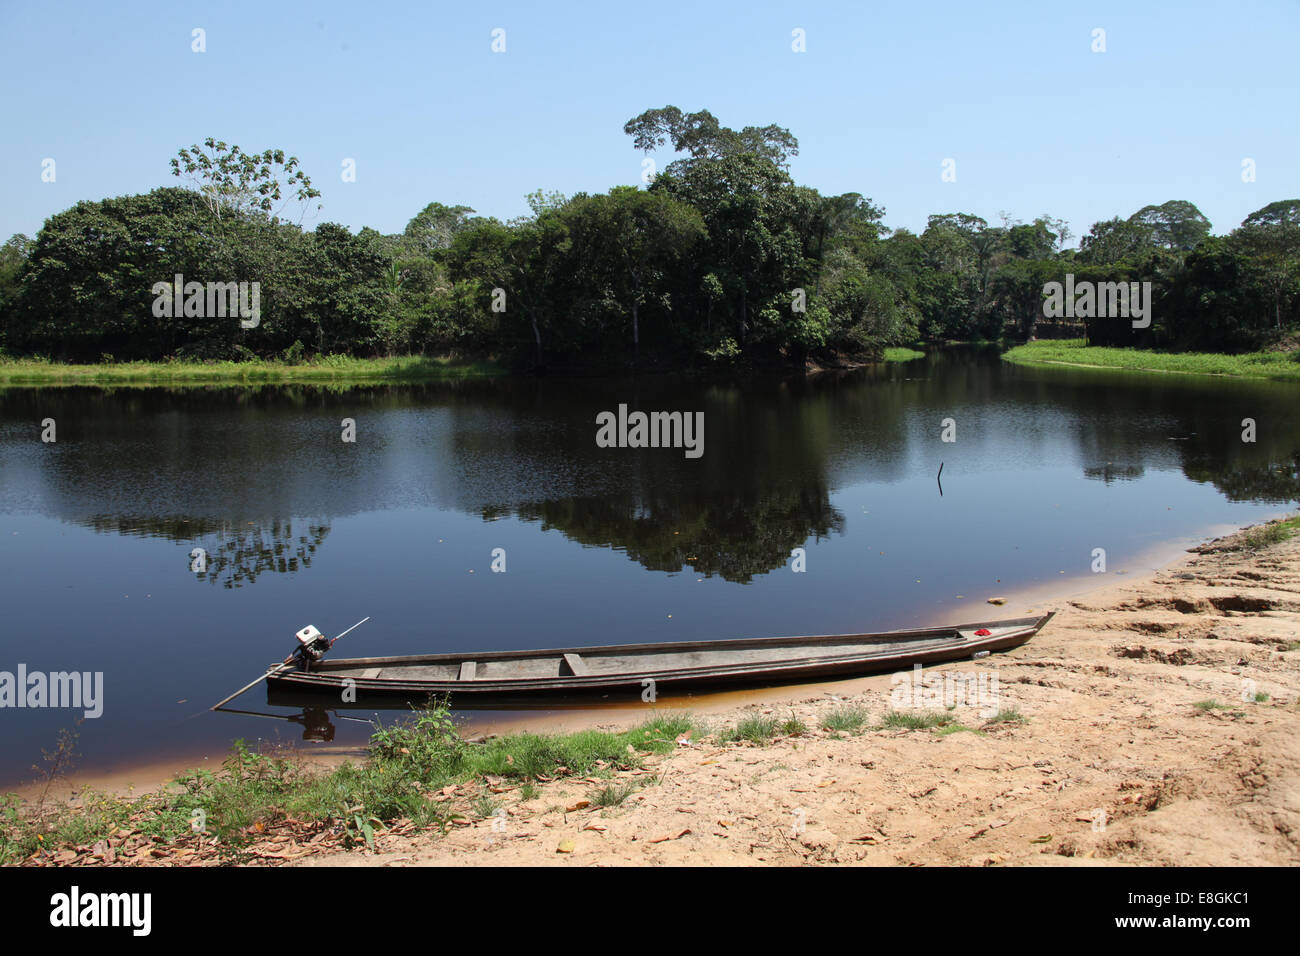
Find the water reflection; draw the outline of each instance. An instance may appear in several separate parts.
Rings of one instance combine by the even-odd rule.
[[[373,726],[372,721],[344,714],[318,706],[304,706],[298,714],[274,714],[257,711],[224,706],[215,708],[215,712],[277,720],[298,724],[302,729],[301,739],[305,742],[326,743],[334,741],[337,728],[331,719],[331,714],[334,718]]]
[[[620,551],[650,571],[690,571],[742,584],[786,564],[794,547],[844,532],[845,519],[830,499],[839,486],[900,482],[916,459],[927,458],[930,475],[947,459],[949,488],[962,468],[1039,468],[1073,460],[1085,478],[1106,483],[1138,481],[1153,471],[1178,470],[1192,481],[1210,483],[1232,501],[1284,503],[1300,499],[1300,430],[1295,419],[1294,385],[1013,368],[987,352],[938,353],[923,361],[781,382],[715,383],[658,378],[626,382],[489,381],[418,387],[119,390],[62,389],[6,391],[0,423],[0,504],[59,517],[107,534],[156,536],[205,550],[207,566],[194,579],[234,588],[310,568],[334,521],[348,515],[407,507],[450,509],[492,520],[511,515],[589,546]],[[668,450],[600,450],[594,443],[595,414],[620,402],[642,409],[703,409],[707,417],[706,455],[696,462]],[[34,424],[48,415],[61,423],[58,445],[41,445]],[[1241,441],[1242,408],[1260,423],[1256,442]],[[338,425],[344,417],[358,421],[358,442],[341,442]],[[940,421],[956,420],[958,442],[939,443]]]
[[[369,613],[376,617],[348,657],[874,630],[970,617],[969,608],[987,596],[1089,571],[1097,546],[1117,573],[1157,546],[1223,523],[1248,524],[1300,498],[1300,389],[1290,384],[1009,366],[987,352],[941,353],[916,362],[792,380],[679,378],[487,381],[416,387],[0,390],[0,594],[6,613],[0,660],[40,670],[105,672],[106,716],[82,726],[82,753],[101,764],[225,745],[261,717],[178,719],[199,702],[216,701],[276,659],[296,630],[311,622],[330,633]],[[672,449],[601,449],[595,445],[596,415],[624,403],[641,410],[703,410],[706,454],[695,461]],[[70,719],[65,711],[26,709],[3,713],[9,747],[0,752],[0,783],[20,777]],[[292,710],[309,735],[364,739],[365,721]],[[499,546],[509,551],[509,573],[491,574],[488,554]],[[59,442],[40,442],[40,421],[57,419]],[[356,420],[357,443],[341,441],[342,419]],[[795,548],[806,549],[807,573],[792,573]],[[947,418],[956,422],[956,442],[940,440]],[[1241,440],[1246,417],[1256,422],[1256,441]]]

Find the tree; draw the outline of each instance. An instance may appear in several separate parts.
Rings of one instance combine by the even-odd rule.
[[[543,335],[556,287],[562,279],[560,266],[572,245],[567,225],[557,210],[547,210],[532,219],[508,227],[494,219],[480,220],[456,236],[448,254],[453,278],[479,282],[485,307],[493,308],[496,288],[505,293],[505,315],[525,315],[532,335],[536,367],[544,366]]]
[[[7,337],[8,316],[18,296],[20,278],[34,244],[32,240],[23,234],[14,234],[0,249],[0,350],[6,346]]]
[[[1195,205],[1185,200],[1172,200],[1159,205],[1147,205],[1130,217],[1129,222],[1147,230],[1151,244],[1164,248],[1181,252],[1189,252],[1209,235],[1211,224]]]
[[[1220,237],[1209,237],[1186,256],[1184,268],[1161,303],[1173,346],[1182,349],[1208,351],[1233,351],[1253,349],[1262,346],[1270,323],[1266,291],[1252,274],[1251,264],[1237,244]]]
[[[283,149],[268,149],[259,154],[244,153],[239,147],[208,137],[203,144],[180,149],[176,158],[170,160],[173,176],[186,179],[203,199],[211,213],[220,220],[228,210],[246,216],[260,213],[275,222],[292,201],[302,206],[297,222],[301,224],[311,200],[320,196],[295,156],[286,158]]]
[[[405,248],[410,253],[428,256],[449,248],[455,236],[468,227],[475,209],[460,205],[450,207],[438,202],[431,202],[407,224],[403,235]]]
[[[623,131],[632,138],[637,149],[648,153],[670,142],[675,152],[686,152],[694,159],[718,159],[739,154],[751,154],[783,168],[788,166],[789,158],[798,154],[798,141],[787,129],[774,125],[763,127],[746,127],[738,132],[720,125],[716,118],[706,110],[693,113],[684,113],[674,105],[648,110],[627,122]]]
[[[1040,216],[1031,223],[1011,225],[1007,230],[1007,243],[1011,255],[1018,259],[1031,260],[1042,260],[1051,259],[1057,247],[1062,232],[1051,229],[1054,223],[1045,216]]]
[[[739,152],[716,158],[701,158],[660,175],[651,186],[651,192],[663,192],[698,209],[709,232],[701,265],[716,276],[731,307],[735,337],[743,348],[752,330],[759,340],[780,336],[779,325],[802,320],[789,309],[793,288],[811,286],[812,269],[803,254],[803,242],[796,228],[798,198],[788,174],[777,165],[752,153]],[[783,317],[777,326],[756,320],[757,313],[772,306],[765,318]]]
[[[1280,200],[1250,214],[1233,234],[1234,240],[1255,260],[1272,295],[1276,329],[1281,329],[1284,303],[1294,293],[1300,270],[1300,200]]]
[[[704,221],[696,209],[661,191],[643,191],[631,186],[615,187],[606,195],[591,197],[575,203],[568,216],[572,232],[587,237],[584,247],[590,256],[605,261],[592,270],[608,275],[616,299],[630,310],[634,354],[640,350],[640,308],[653,298],[667,299],[665,280],[670,273],[687,265],[694,246],[708,236]]]
[[[1142,255],[1155,247],[1152,230],[1145,225],[1131,220],[1124,220],[1117,217],[1094,223],[1080,244],[1080,257],[1085,263],[1093,265],[1110,265],[1125,259]]]
[[[237,275],[226,246],[215,236],[208,213],[193,202],[193,192],[171,187],[143,195],[80,203],[48,219],[38,234],[27,259],[10,326],[11,342],[26,350],[85,360],[108,353],[121,357],[155,358],[189,342],[222,336],[229,347],[239,340],[239,317],[190,316],[158,317],[152,313],[153,284],[171,281],[178,272],[190,280],[225,280]]]

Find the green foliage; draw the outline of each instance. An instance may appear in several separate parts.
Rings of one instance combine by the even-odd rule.
[[[702,733],[687,715],[662,712],[639,726],[621,732],[587,731],[564,735],[518,733],[472,745],[461,738],[444,703],[433,701],[393,724],[375,727],[366,760],[325,771],[276,754],[261,754],[238,739],[218,771],[198,770],[179,776],[170,787],[134,800],[87,794],[78,808],[29,806],[13,795],[0,795],[0,864],[19,862],[42,850],[89,845],[125,827],[141,830],[146,837],[174,843],[197,839],[216,840],[237,860],[239,851],[273,825],[289,820],[334,827],[350,845],[374,846],[374,836],[396,820],[409,820],[419,825],[445,829],[453,811],[432,797],[448,785],[505,776],[519,785],[521,800],[536,797],[535,780],[565,775],[580,777],[639,768],[645,754],[672,751],[681,735]],[[593,794],[596,805],[617,806],[635,789],[632,784],[613,782]],[[470,810],[479,817],[490,817],[502,803],[482,791],[471,802]]]
[[[1166,352],[1132,348],[1116,348],[1088,346],[1083,339],[1038,341],[1015,347],[1002,354],[1004,359],[1022,365],[1048,365],[1059,364],[1195,374],[1227,375],[1278,380],[1300,381],[1300,362],[1297,358],[1298,353],[1264,352],[1235,355],[1188,352]]]
[[[241,216],[260,213],[275,221],[287,202],[295,200],[302,205],[304,214],[309,201],[320,196],[295,156],[286,158],[283,150],[268,149],[259,154],[244,153],[238,145],[228,145],[210,137],[202,144],[180,149],[171,161],[172,175],[188,180],[203,198],[213,216],[219,219],[228,212]]]
[[[828,712],[823,720],[823,725],[826,729],[836,732],[858,733],[866,727],[869,719],[869,711],[861,705],[843,705]]]
[[[914,714],[896,711],[890,711],[885,714],[882,723],[882,728],[914,730],[941,728],[954,723],[954,719],[951,715],[931,712],[926,712]]]
[[[721,730],[717,735],[719,742],[724,743],[740,741],[747,741],[759,744],[765,744],[778,734],[779,725],[775,718],[754,715],[744,717],[733,727],[727,727]]]
[[[802,361],[821,355],[878,358],[884,349],[925,341],[1031,339],[1043,324],[1043,286],[1071,272],[1082,281],[1151,283],[1155,302],[1149,331],[1109,318],[1075,325],[1094,344],[1180,351],[1251,352],[1291,341],[1300,325],[1300,199],[1269,203],[1227,236],[1210,236],[1210,222],[1187,200],[1172,200],[1091,225],[1077,251],[1063,248],[1071,233],[1064,222],[1044,214],[1025,224],[1004,216],[999,225],[962,211],[932,215],[922,235],[883,226],[884,210],[857,191],[828,196],[793,181],[787,168],[799,145],[790,131],[775,125],[731,129],[710,113],[667,106],[635,116],[623,127],[638,150],[671,149],[678,155],[646,189],[622,186],[594,195],[537,190],[525,197],[530,213],[506,223],[478,216],[467,206],[429,202],[394,236],[322,222],[309,232],[281,215],[291,203],[306,208],[319,194],[295,158],[275,149],[252,154],[214,139],[180,150],[170,167],[191,186],[79,204],[49,218],[34,240],[16,235],[0,249],[0,350],[66,362],[272,359],[298,363],[334,353],[359,358],[424,354],[493,356],[514,363],[635,363],[648,355],[661,365]],[[250,328],[238,316],[185,308],[173,316],[156,314],[156,287],[177,276],[200,283],[258,282],[261,318]]]
[[[1300,533],[1300,516],[1294,516],[1289,518],[1267,523],[1261,526],[1247,530],[1241,537],[1241,548],[1249,550],[1260,550],[1282,542]]]

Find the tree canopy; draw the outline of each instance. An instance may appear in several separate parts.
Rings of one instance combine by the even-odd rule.
[[[1287,340],[1300,321],[1300,199],[1268,203],[1221,237],[1192,202],[1174,199],[1091,224],[1074,250],[1068,224],[1045,213],[1028,222],[955,211],[931,215],[922,234],[884,226],[885,210],[859,191],[830,196],[794,181],[788,169],[799,142],[780,125],[726,127],[711,113],[668,106],[643,112],[623,126],[637,151],[670,147],[677,156],[646,188],[627,186],[569,196],[540,188],[526,197],[529,213],[505,223],[456,203],[426,202],[395,235],[324,222],[307,231],[301,223],[318,193],[296,158],[277,148],[249,153],[214,138],[180,150],[170,169],[188,185],[78,204],[49,218],[34,239],[16,235],[0,248],[0,348],[66,359],[275,356],[451,352],[499,355],[530,365],[653,363],[660,366],[872,357],[885,347],[925,340],[996,340],[1045,334],[1085,334],[1095,341],[1163,348],[1252,349]],[[1080,322],[1066,329],[1043,318],[1045,286],[1068,273],[1083,281],[1152,283],[1155,321],[1139,337],[1118,323]],[[231,314],[155,314],[153,288],[178,276],[195,284],[258,284],[262,320],[251,328]]]

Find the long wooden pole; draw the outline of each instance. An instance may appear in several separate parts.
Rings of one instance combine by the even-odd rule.
[[[216,710],[225,704],[237,697],[265,679],[281,666],[288,663],[292,655],[281,664],[271,668],[254,680],[222,700],[212,706],[209,710]]]
[[[329,642],[331,646],[347,634],[369,620],[369,615],[349,628],[342,632]]]

